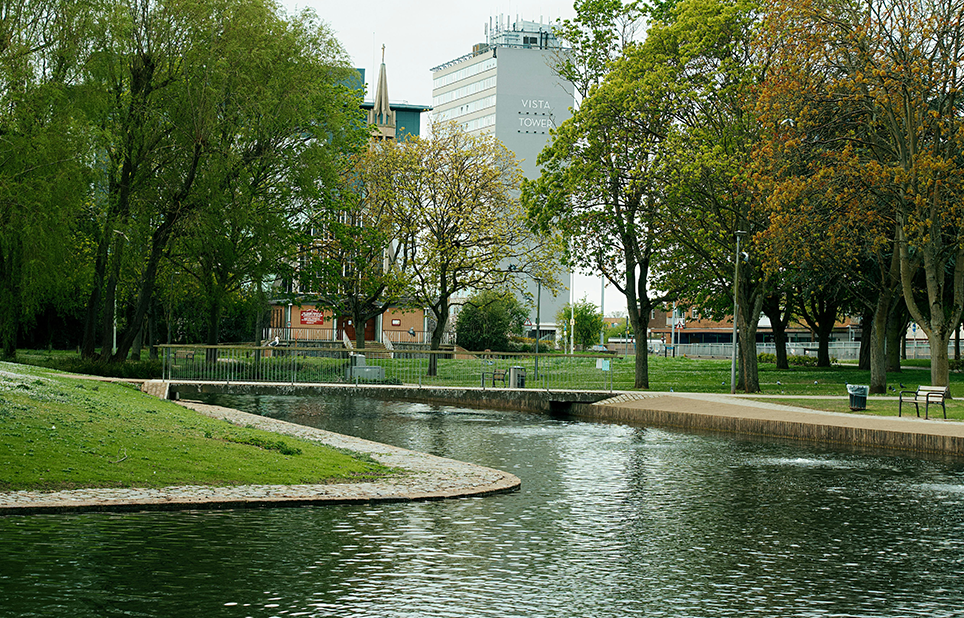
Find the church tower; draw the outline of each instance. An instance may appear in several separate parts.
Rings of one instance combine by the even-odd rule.
[[[368,113],[368,123],[376,128],[373,139],[380,140],[394,140],[396,133],[396,123],[395,112],[391,108],[389,102],[386,64],[384,60],[385,46],[382,45],[382,61],[373,106]]]

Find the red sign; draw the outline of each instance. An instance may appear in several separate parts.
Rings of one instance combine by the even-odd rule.
[[[324,313],[313,309],[311,310],[301,310],[301,324],[306,325],[324,324]]]

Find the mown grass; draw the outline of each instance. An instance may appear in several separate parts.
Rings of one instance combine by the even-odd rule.
[[[350,479],[366,479],[393,473],[376,462],[312,442],[250,428],[204,416],[172,403],[151,397],[130,386],[80,379],[39,368],[0,362],[0,490],[50,490],[89,487],[159,487],[175,485],[211,485],[328,483]]]
[[[870,396],[867,400],[865,410],[857,411],[851,411],[849,405],[849,398],[833,399],[769,398],[765,401],[823,411],[873,415],[878,416],[897,416],[899,403],[896,397],[880,396]],[[947,418],[950,420],[964,420],[964,401],[958,400],[946,400]],[[931,404],[929,414],[931,418],[943,418],[943,413],[940,405]],[[916,411],[913,405],[905,402],[902,411],[903,416],[916,417]],[[920,417],[924,419],[925,413],[924,404],[920,405]]]

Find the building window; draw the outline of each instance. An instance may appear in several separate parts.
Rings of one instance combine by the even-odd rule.
[[[496,86],[496,77],[490,77],[479,81],[468,84],[460,88],[437,95],[433,96],[433,105],[437,107],[449,102],[492,88]]]
[[[490,95],[490,96],[472,101],[458,107],[437,114],[437,118],[444,121],[455,118],[497,105],[496,104],[496,95]]]
[[[496,58],[489,58],[481,62],[477,63],[437,78],[433,79],[433,88],[440,88],[452,83],[472,76],[485,71],[496,68],[497,62]]]

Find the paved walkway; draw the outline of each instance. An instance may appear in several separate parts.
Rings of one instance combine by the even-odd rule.
[[[59,513],[81,511],[119,511],[196,509],[392,502],[454,498],[508,492],[519,488],[521,481],[513,475],[490,468],[443,458],[221,407],[191,402],[179,402],[203,414],[236,423],[316,441],[335,447],[369,455],[383,465],[403,469],[405,473],[373,482],[283,486],[273,485],[257,485],[225,487],[188,486],[157,489],[88,489],[52,492],[21,491],[0,493],[0,514]]]
[[[927,421],[923,417],[923,404],[920,419],[916,415],[912,404],[905,415],[900,417],[822,411],[772,402],[770,398],[785,400],[792,398],[785,395],[741,395],[665,392],[630,392],[593,404],[599,406],[615,406],[639,409],[651,409],[711,416],[798,422],[819,425],[869,428],[899,432],[958,437],[964,438],[964,423],[940,418],[941,413],[940,406],[931,406],[931,417]],[[807,396],[798,399],[829,399],[846,400],[848,397],[830,396]],[[872,401],[878,401],[897,398],[875,396]]]
[[[758,396],[687,393],[632,392],[620,394],[590,406],[586,417],[699,430],[723,431],[738,434],[868,447],[893,449],[922,454],[926,453],[964,458],[964,423],[932,417],[928,420],[916,417],[913,411],[902,417],[820,411],[777,403]]]

